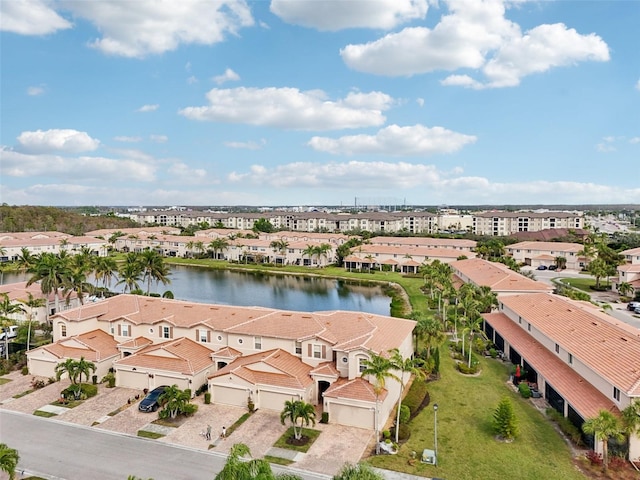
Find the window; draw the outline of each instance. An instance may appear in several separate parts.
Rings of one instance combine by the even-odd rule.
[[[129,329],[129,325],[125,324],[121,325],[120,325],[119,329],[120,331],[120,335],[123,336],[127,337],[130,336]]]
[[[313,345],[313,358],[322,358],[322,350],[321,345]]]
[[[522,325],[522,317],[519,317],[518,321],[520,325],[521,323]]]
[[[201,343],[205,343],[208,342],[208,332],[205,330],[202,329],[197,331],[199,331],[199,340]]]
[[[262,341],[261,337],[257,336],[258,337],[254,337],[254,349],[259,350],[263,349],[262,348]]]
[[[171,327],[167,326],[162,326],[160,331],[161,335],[162,338],[169,339],[171,338]]]
[[[558,353],[560,352],[560,349],[559,344],[555,344],[555,352]]]
[[[361,373],[366,370],[367,366],[366,363],[367,359],[365,358],[359,358],[358,361],[359,372]]]
[[[348,357],[342,357],[342,363],[346,364],[347,362],[348,364]]]
[[[244,342],[245,341],[241,338],[240,338],[237,340],[238,344],[242,345]]]
[[[529,322],[527,325],[527,329],[530,333],[531,331],[531,325]]]
[[[568,356],[568,362],[571,366],[573,363],[573,357],[571,353],[569,353]]]
[[[67,329],[65,324],[61,323],[60,326],[60,336],[62,337],[66,337],[67,335]]]
[[[615,387],[614,386],[613,393],[613,397],[616,401],[620,401],[620,390]]]
[[[222,341],[222,336],[220,335],[218,335],[217,338],[218,341]]]
[[[300,342],[295,342],[295,353],[299,355],[303,354],[302,353],[302,343]]]

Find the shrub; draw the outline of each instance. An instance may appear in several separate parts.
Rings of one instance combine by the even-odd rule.
[[[108,388],[114,388],[116,380],[115,376],[113,372],[109,371],[109,373],[108,373],[103,377],[102,382],[106,382]]]
[[[28,367],[27,366],[23,366],[21,371],[22,375],[28,375],[29,373]]]
[[[62,389],[61,396],[64,398],[86,399],[97,395],[98,390],[96,385],[84,383],[83,384],[71,385],[63,390]]]
[[[569,419],[565,417],[556,410],[552,408],[548,408],[545,412],[552,421],[557,424],[561,431],[577,446],[581,446],[583,442],[582,439],[582,434],[581,430],[572,423]]]
[[[211,402],[211,394],[210,392],[206,392],[204,395],[204,403],[206,404],[210,404]]]
[[[32,389],[40,389],[45,387],[46,385],[44,380],[42,379],[33,378],[31,382],[31,385]]]
[[[530,398],[532,394],[530,388],[528,384],[524,382],[522,382],[518,385],[518,389],[520,393],[523,398]]]
[[[507,397],[503,397],[493,414],[494,420],[494,428],[497,434],[506,439],[512,439],[517,436],[518,432],[517,420],[510,399]]]
[[[382,434],[383,439],[387,440],[391,438],[391,432],[388,430],[384,430],[383,429]]]
[[[399,441],[406,441],[410,438],[411,434],[411,430],[408,424],[401,424],[399,427],[398,431]]]
[[[403,404],[400,409],[400,416],[399,418],[400,424],[404,424],[408,423],[411,417],[411,413],[410,408]]]
[[[328,424],[329,422],[329,413],[324,411],[323,410],[321,417],[320,423],[324,424]]]
[[[489,351],[491,358],[497,358],[497,350],[495,348],[491,348]]]
[[[415,379],[405,397],[403,404],[410,409],[411,418],[415,417],[426,400],[427,406],[429,402],[427,386],[427,383],[419,379]]]
[[[602,466],[603,462],[603,460],[602,455],[592,450],[591,450],[587,452],[586,457],[592,465],[597,466]]]
[[[182,413],[186,416],[190,416],[196,413],[198,409],[198,405],[190,403],[187,403],[182,409]]]
[[[467,363],[465,362],[460,362],[457,364],[457,368],[461,373],[466,374],[474,374],[478,372],[478,364],[474,364],[473,361],[471,367],[469,368]]]
[[[627,463],[625,459],[621,457],[617,456],[611,456],[608,460],[608,468],[613,471],[618,472],[623,470],[627,468]]]

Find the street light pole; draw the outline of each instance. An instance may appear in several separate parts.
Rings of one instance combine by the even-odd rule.
[[[437,415],[438,405],[436,402],[433,406],[434,412],[434,443],[435,449],[434,447],[435,460],[434,465],[437,466],[438,464],[438,458],[437,437]]]

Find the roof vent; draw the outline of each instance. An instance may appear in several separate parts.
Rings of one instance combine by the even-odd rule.
[[[590,322],[593,324],[591,325],[598,326],[598,323],[596,322],[592,322],[594,321]]]
[[[626,342],[628,342],[628,339],[625,337],[620,337],[621,339],[622,340]]]

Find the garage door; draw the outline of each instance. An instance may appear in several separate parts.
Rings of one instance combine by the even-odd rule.
[[[212,393],[212,399],[213,403],[239,406],[243,407],[247,405],[248,398],[248,394],[245,388],[239,389],[221,386],[213,386]]]
[[[184,390],[191,387],[190,386],[187,379],[177,379],[174,377],[164,376],[161,374],[155,374],[154,382],[154,386],[158,386],[165,385],[170,386],[177,385],[178,389]]]
[[[369,429],[374,429],[374,412],[368,409],[333,403],[330,403],[329,408],[329,421],[330,423]]]
[[[121,387],[137,389],[143,389],[148,387],[148,377],[146,373],[141,373],[129,371],[117,371],[117,385]]]
[[[263,409],[274,410],[280,412],[283,410],[285,401],[298,400],[298,397],[293,397],[290,395],[285,395],[278,393],[274,392],[270,392],[261,390],[259,396],[260,394],[259,404],[259,408]]]

